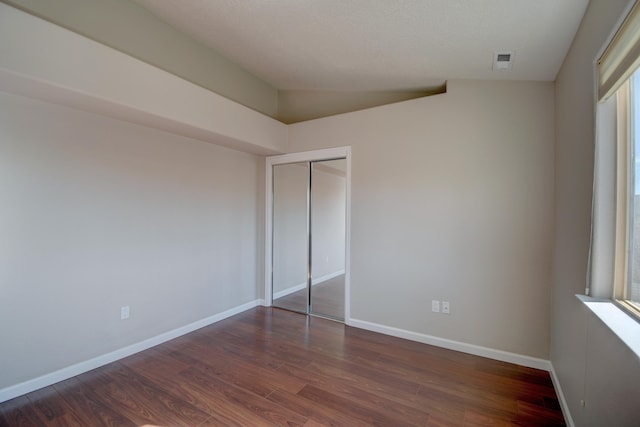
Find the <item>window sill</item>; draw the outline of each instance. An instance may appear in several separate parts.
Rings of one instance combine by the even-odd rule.
[[[640,323],[635,320],[614,304],[611,300],[594,298],[583,295],[575,295],[580,300],[610,329],[624,342],[626,346],[640,358]]]

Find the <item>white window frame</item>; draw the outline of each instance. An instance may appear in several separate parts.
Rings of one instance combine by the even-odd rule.
[[[614,272],[612,299],[626,312],[640,322],[640,311],[636,305],[630,302],[629,294],[632,280],[632,234],[634,218],[634,168],[634,152],[635,118],[633,102],[635,95],[639,96],[631,80],[633,75],[616,91],[616,126],[617,130],[616,153],[616,196]]]

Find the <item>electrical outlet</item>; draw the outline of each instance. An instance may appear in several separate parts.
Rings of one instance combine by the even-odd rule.
[[[442,301],[442,313],[446,314],[450,314],[450,305],[449,301]]]
[[[438,313],[440,312],[440,301],[438,300],[432,300],[432,311]]]
[[[124,320],[129,318],[130,316],[130,307],[128,306],[122,306],[121,309],[121,320]]]

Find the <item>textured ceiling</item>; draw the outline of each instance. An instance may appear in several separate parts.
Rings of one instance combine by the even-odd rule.
[[[496,79],[554,81],[588,4],[588,0],[135,0],[141,5],[168,23],[208,45],[280,90],[391,90],[424,88],[441,82],[446,79]],[[511,71],[492,71],[494,51],[513,51],[515,60]]]

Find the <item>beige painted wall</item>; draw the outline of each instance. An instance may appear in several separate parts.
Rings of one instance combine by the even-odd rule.
[[[0,0],[29,12],[149,63],[228,98],[272,117],[276,117],[278,110],[278,93],[275,88],[209,48],[170,26],[131,0]]]
[[[291,126],[289,152],[346,145],[352,145],[351,317],[357,319],[463,342],[545,359],[549,356],[550,280],[553,217],[554,145],[553,131],[554,91],[552,83],[524,83],[451,81],[445,94],[297,124]],[[451,301],[451,315],[435,314],[430,311],[431,299]]]
[[[419,91],[343,91],[339,92],[331,91],[287,90],[280,90],[278,96],[278,119],[285,123],[290,124],[369,108],[437,94],[446,91],[446,82],[442,86],[429,88]]]
[[[259,157],[124,122],[0,92],[0,274],[0,335],[2,339],[0,355],[0,389],[130,345],[257,299],[261,249],[257,242],[262,233],[258,184],[263,173]],[[131,305],[131,319],[120,321],[120,306]]]
[[[640,415],[637,405],[640,400],[640,362],[618,339],[575,298],[575,294],[584,293],[590,231],[594,141],[594,62],[628,4],[629,0],[592,0],[571,48],[556,80],[556,198],[553,286],[552,360],[573,419],[577,426],[638,426]],[[584,409],[580,403],[583,398],[586,402]]]

